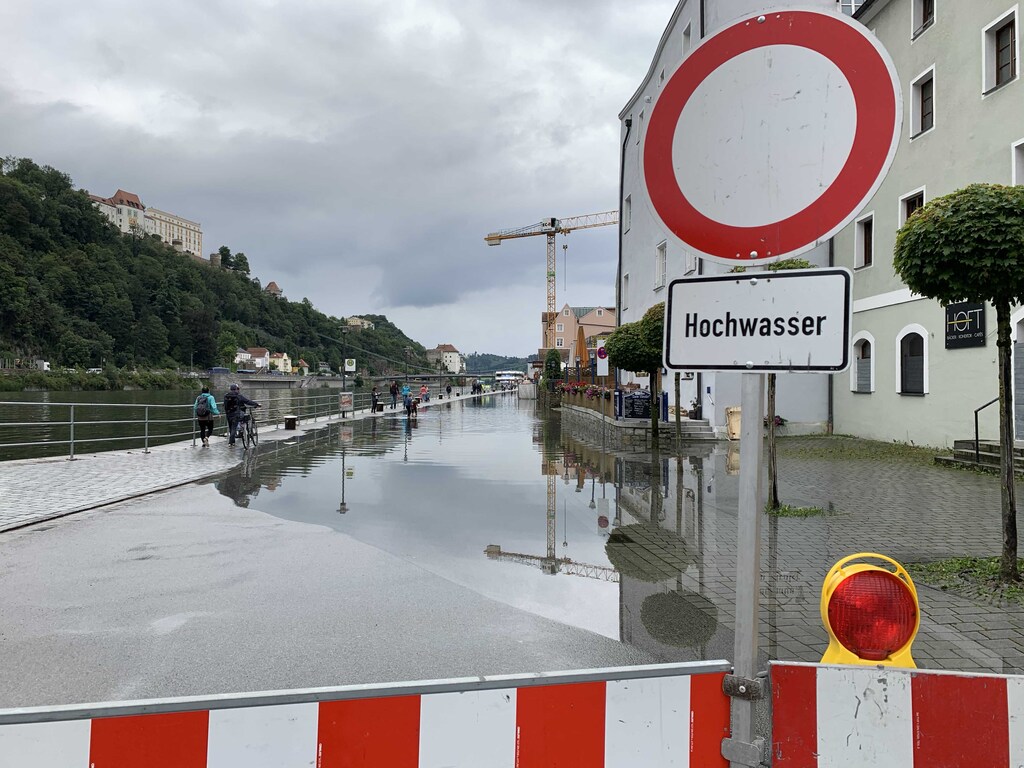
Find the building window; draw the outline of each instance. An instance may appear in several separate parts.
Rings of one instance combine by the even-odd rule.
[[[684,252],[684,274],[686,275],[691,274],[697,270],[697,258],[696,254],[689,252]]]
[[[662,69],[659,76],[659,87],[664,84],[665,78],[665,71],[666,70]]]
[[[631,195],[627,195],[624,200],[622,216],[623,230],[624,233],[629,231],[631,224]]]
[[[906,195],[900,198],[900,226],[902,226],[913,213],[924,205],[925,201],[925,190],[922,188]]]
[[[910,129],[912,138],[926,132],[934,127],[935,112],[934,67],[918,77],[912,84],[913,109]]]
[[[623,310],[628,309],[629,303],[629,273],[623,275],[622,290],[620,301],[621,307]]]
[[[655,262],[655,276],[654,289],[657,290],[664,287],[666,283],[667,269],[667,243],[664,241],[656,247]]]
[[[864,0],[839,0],[841,12],[847,15],[852,16],[864,2]]]
[[[898,393],[906,395],[922,395],[928,393],[927,356],[927,332],[922,326],[912,325],[903,329],[897,339],[897,377]]]
[[[1017,20],[1015,8],[992,23],[984,30],[983,37],[984,74],[983,91],[987,93],[1008,84],[1017,78],[1018,43],[1016,30]]]
[[[1011,146],[1011,184],[1015,185],[1024,184],[1024,139],[1022,139]]]
[[[556,332],[560,332],[558,333],[564,332],[564,324],[562,323],[557,323],[556,326]]]
[[[913,28],[912,37],[916,38],[930,27],[934,23],[935,17],[935,0],[914,0],[913,5]]]
[[[556,340],[556,347],[561,348],[564,346],[564,341],[562,337],[557,337]]]
[[[683,31],[682,46],[682,53],[685,58],[691,47],[691,24],[688,24]]]
[[[598,308],[596,312],[597,316],[599,317],[603,317],[603,310],[602,308]]]
[[[850,374],[850,387],[852,392],[867,394],[874,392],[874,338],[866,330],[854,335],[853,346],[853,363]]]
[[[637,125],[637,132],[635,140],[635,144],[639,145],[641,140],[644,120],[645,112],[641,111],[639,114]]]
[[[873,214],[870,214],[857,221],[855,232],[855,268],[860,268],[872,266],[873,261]]]

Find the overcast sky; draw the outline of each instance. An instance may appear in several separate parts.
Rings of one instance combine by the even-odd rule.
[[[206,254],[223,244],[247,254],[255,276],[278,282],[291,300],[307,298],[330,315],[383,313],[426,347],[450,342],[462,350],[517,355],[533,354],[541,343],[539,320],[545,304],[545,245],[542,236],[486,247],[487,231],[617,208],[619,111],[644,76],[675,3],[666,0],[614,3],[603,0],[534,0],[310,1],[208,0],[153,4],[35,1],[0,5],[6,50],[0,60],[0,154],[30,157],[68,172],[78,186],[107,197],[119,187],[139,194],[144,203],[202,222]],[[566,270],[558,240],[558,306],[614,303],[616,227],[570,234]]]

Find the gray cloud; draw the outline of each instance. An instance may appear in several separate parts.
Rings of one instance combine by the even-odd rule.
[[[207,252],[222,244],[247,253],[257,275],[278,281],[292,299],[307,296],[330,314],[385,311],[425,345],[448,340],[463,349],[521,354],[537,347],[544,299],[544,246],[542,237],[486,248],[482,236],[493,229],[525,225],[543,217],[576,215],[615,208],[618,182],[618,111],[642,78],[673,4],[644,2],[626,9],[608,1],[418,2],[183,2],[131,12],[109,0],[87,4],[53,1],[0,8],[0,23],[14,42],[0,64],[0,152],[31,157],[69,172],[80,186],[105,195],[120,187],[140,193],[145,202],[202,222]],[[567,291],[559,275],[558,296],[577,304],[608,303],[614,295],[615,232],[611,228],[570,236]],[[500,328],[465,319],[482,306],[501,319]]]

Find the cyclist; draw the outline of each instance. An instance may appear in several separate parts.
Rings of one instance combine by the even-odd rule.
[[[242,394],[237,384],[231,384],[228,392],[224,398],[223,404],[228,423],[228,430],[229,446],[234,446],[240,423],[243,423],[243,417],[245,413],[246,407],[260,407],[259,403],[248,398]]]

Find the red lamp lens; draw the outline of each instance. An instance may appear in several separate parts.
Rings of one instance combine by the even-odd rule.
[[[831,595],[828,606],[828,619],[833,632],[841,644],[859,657],[868,660],[884,660],[893,652],[903,647],[911,638],[917,619],[916,601],[905,583],[890,572],[871,570],[855,573],[840,583]]]

